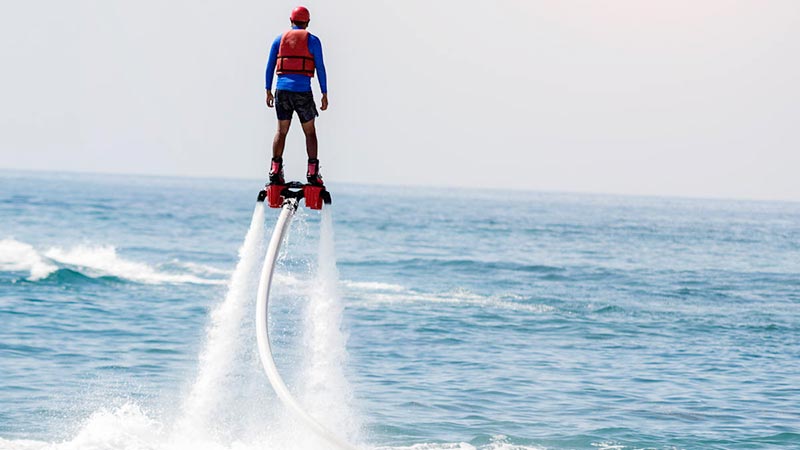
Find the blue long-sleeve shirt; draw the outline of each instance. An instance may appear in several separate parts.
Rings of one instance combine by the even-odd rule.
[[[309,33],[308,42],[309,51],[313,56],[317,75],[321,91],[323,94],[327,93],[327,80],[323,57],[322,46],[319,38]],[[285,74],[278,75],[276,89],[297,92],[311,92],[311,77],[299,74]],[[271,89],[277,63],[277,58],[280,47],[282,35],[279,35],[272,44],[266,69],[265,84],[267,90]],[[298,27],[293,26],[293,29],[298,29]]]

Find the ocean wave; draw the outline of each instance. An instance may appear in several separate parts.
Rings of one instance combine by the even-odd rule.
[[[0,271],[15,272],[20,272],[27,271],[30,273],[29,280],[35,281],[45,278],[58,269],[58,267],[50,262],[45,260],[40,253],[35,250],[34,247],[26,243],[17,241],[13,239],[4,239],[0,241]]]
[[[199,271],[209,274],[219,273],[219,269],[194,264],[192,269],[182,272],[164,271],[142,262],[128,260],[119,256],[114,246],[79,245],[70,248],[52,247],[43,252],[37,251],[32,245],[12,239],[2,239],[0,243],[0,271],[13,272],[29,272],[28,281],[40,281],[59,274],[64,269],[91,278],[114,277],[123,280],[146,284],[225,284],[226,280],[222,279],[198,276]]]
[[[49,274],[43,278],[34,280],[28,277],[28,281],[43,281],[57,284],[80,283],[101,283],[105,281],[122,281],[115,277],[109,276],[95,277],[91,277],[82,273],[80,271],[67,268],[59,268]]]

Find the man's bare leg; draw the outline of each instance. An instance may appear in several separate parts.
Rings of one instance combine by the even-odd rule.
[[[282,157],[284,150],[286,137],[291,124],[291,120],[278,120],[278,128],[273,141],[273,156],[270,165],[270,183],[277,183],[282,184],[285,182],[283,178],[283,164]]]
[[[284,150],[286,137],[288,133],[291,124],[291,120],[278,120],[278,127],[273,142],[273,158],[277,157],[282,158]]]
[[[315,119],[310,120],[301,124],[303,131],[305,135],[307,153],[309,160],[317,159],[318,155],[318,144],[315,127]]]
[[[312,185],[323,186],[323,181],[319,172],[318,145],[315,127],[315,121],[313,119],[302,124],[303,129],[306,139],[306,144],[308,159],[307,181]]]

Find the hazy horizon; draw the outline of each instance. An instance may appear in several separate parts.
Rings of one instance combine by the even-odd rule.
[[[328,68],[330,107],[317,120],[323,174],[328,182],[417,186],[506,187],[530,191],[800,201],[800,126],[800,60],[800,4],[786,0],[730,3],[721,0],[656,2],[619,1],[612,3],[501,0],[484,4],[451,1],[305,2],[313,14],[309,30],[321,38]],[[34,4],[16,3],[0,21],[5,70],[0,88],[5,103],[0,111],[0,169],[251,179],[265,179],[276,114],[264,106],[263,74],[270,42],[287,27],[294,1],[228,3],[80,1],[69,4],[49,0]],[[304,171],[303,139],[296,118],[286,146],[287,177],[300,179]],[[312,85],[319,102],[316,78]]]
[[[610,197],[653,198],[654,199],[701,201],[705,200],[714,201],[785,203],[800,203],[800,200],[782,199],[712,196],[626,193],[622,192],[596,192],[550,189],[534,189],[522,187],[505,187],[500,183],[494,186],[449,185],[423,184],[400,184],[338,180],[325,183],[328,187],[334,189],[338,186],[361,186],[369,188],[385,188],[393,190],[408,189],[413,191],[429,189],[451,189],[459,191],[481,190],[496,191],[507,191],[512,194],[517,193],[552,195],[564,195]],[[0,178],[4,173],[41,175],[48,174],[72,177],[81,175],[103,177],[141,178],[191,180],[236,181],[248,181],[253,182],[254,187],[260,187],[265,180],[261,177],[210,175],[135,173],[75,171],[63,171],[44,169],[0,168]]]

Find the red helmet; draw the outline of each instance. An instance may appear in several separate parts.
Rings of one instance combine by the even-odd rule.
[[[305,6],[299,6],[292,10],[290,17],[291,22],[310,22],[310,12]]]

